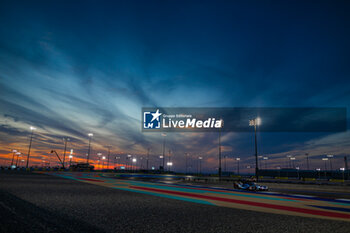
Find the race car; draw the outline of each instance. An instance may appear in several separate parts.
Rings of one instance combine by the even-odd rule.
[[[253,191],[268,191],[268,186],[266,186],[260,185],[254,182],[248,182],[236,181],[235,183],[234,181],[233,187],[236,189],[246,190]]]

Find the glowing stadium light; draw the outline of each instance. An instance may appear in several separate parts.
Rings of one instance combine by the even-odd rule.
[[[93,133],[88,133],[89,138],[90,137],[93,137]]]
[[[261,121],[260,117],[257,117],[257,118],[249,120],[249,126],[254,126],[255,140],[255,166],[256,164],[255,169],[255,176],[258,182],[259,177],[258,179],[258,169],[259,171],[258,162],[258,156],[257,139],[257,125],[258,127],[261,123]]]

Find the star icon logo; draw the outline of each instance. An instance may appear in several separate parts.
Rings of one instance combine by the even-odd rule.
[[[159,109],[156,109],[158,110],[154,113],[152,113],[152,117],[153,115],[151,122],[153,122],[155,120],[159,121],[159,115],[160,117],[162,113],[159,113]]]

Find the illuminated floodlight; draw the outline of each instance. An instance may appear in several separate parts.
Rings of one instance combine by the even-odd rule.
[[[131,156],[132,155],[128,154],[127,157],[130,158]]]
[[[152,170],[155,170],[155,167],[152,167]]]
[[[160,159],[164,158],[164,156],[160,155],[159,157]]]
[[[327,161],[329,159],[327,158],[322,158],[323,161]]]
[[[88,135],[89,137],[93,137],[93,133],[89,133]]]
[[[125,166],[121,166],[120,169],[124,170],[125,168]]]
[[[335,156],[333,155],[327,155],[328,158],[333,158]]]
[[[102,159],[105,160],[106,158],[107,157],[103,156]]]
[[[204,158],[200,157],[198,158],[201,160]]]
[[[172,166],[174,164],[171,162],[167,162],[167,166]]]
[[[301,169],[299,168],[301,167],[296,167],[297,170]]]
[[[14,153],[16,153],[18,151],[14,149],[14,150],[11,151]]]
[[[340,168],[341,171],[345,171],[345,168]]]
[[[240,161],[240,158],[236,158],[237,161]]]
[[[30,130],[36,130],[36,128],[32,126],[30,126]]]
[[[268,160],[268,157],[263,157],[264,160]]]
[[[137,160],[138,159],[134,158],[133,157],[132,162],[136,163],[134,162],[137,162]]]
[[[97,153],[98,156],[101,156],[103,154],[101,153]]]
[[[293,157],[290,157],[290,160],[295,160],[297,158]]]
[[[69,159],[72,159],[73,157],[74,156],[70,154],[69,157]]]
[[[256,125],[260,125],[261,123],[261,118],[259,117],[255,119],[255,123]]]
[[[318,168],[315,170],[319,171],[322,169]]]
[[[16,155],[20,155],[21,153],[20,152],[16,152]]]
[[[70,154],[73,154],[73,149],[71,149],[70,152]]]

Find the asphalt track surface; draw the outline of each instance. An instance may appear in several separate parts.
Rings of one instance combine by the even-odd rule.
[[[52,175],[28,173],[8,172],[0,172],[0,232],[349,232],[350,222],[339,220],[333,220],[276,214],[230,208],[179,200],[113,188],[107,186],[92,184],[96,181],[87,180],[79,181],[57,177]]]

